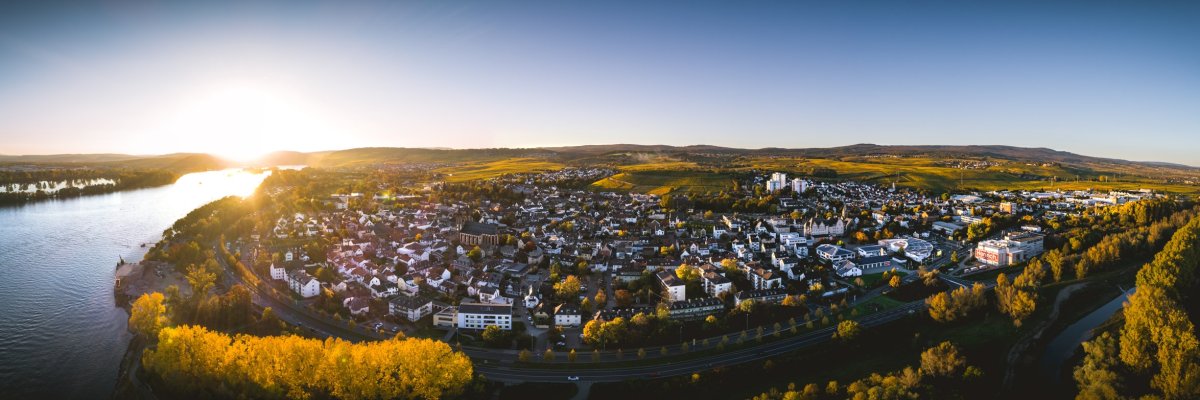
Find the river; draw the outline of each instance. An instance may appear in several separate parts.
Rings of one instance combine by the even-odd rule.
[[[157,241],[163,231],[190,211],[208,202],[229,195],[246,196],[253,192],[270,172],[250,173],[238,169],[187,174],[168,186],[58,200],[49,200],[18,206],[0,207],[0,398],[86,399],[107,398],[115,386],[120,361],[131,337],[126,328],[128,315],[115,305],[112,289],[116,264],[120,256],[129,261],[140,260],[146,251],[140,244]]]
[[[1083,341],[1091,338],[1093,329],[1108,320],[1114,313],[1122,308],[1124,301],[1135,291],[1131,289],[1111,300],[1066,328],[1060,333],[1048,344],[1045,352],[1039,363],[1039,375],[1049,382],[1059,383],[1064,365],[1075,353]]]

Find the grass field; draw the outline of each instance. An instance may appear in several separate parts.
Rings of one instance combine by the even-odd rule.
[[[762,170],[776,170],[796,173],[811,168],[827,168],[836,171],[839,179],[849,179],[887,185],[894,182],[899,186],[930,190],[936,193],[959,189],[998,190],[1002,189],[1017,190],[1023,189],[1032,190],[1120,189],[1133,190],[1145,188],[1174,193],[1200,193],[1200,187],[1180,184],[1170,184],[1144,178],[1126,178],[1122,181],[1102,182],[1091,180],[1104,174],[1097,172],[1073,169],[1055,165],[1037,165],[1006,161],[1001,161],[985,169],[960,169],[938,163],[942,160],[917,157],[893,158],[854,157],[842,159],[761,158],[746,160],[741,164],[742,168],[754,168]],[[1057,181],[1026,178],[1031,175],[1044,177],[1057,176]]]
[[[495,161],[474,163],[440,169],[437,171],[448,174],[447,182],[459,182],[480,179],[487,179],[511,173],[541,172],[558,170],[563,168],[563,164],[530,158],[514,158]]]
[[[677,170],[652,170],[648,169],[624,172],[593,182],[592,187],[598,190],[623,191],[630,191],[653,194],[659,194],[697,192],[717,192],[732,187],[732,177],[728,174],[705,171]]]

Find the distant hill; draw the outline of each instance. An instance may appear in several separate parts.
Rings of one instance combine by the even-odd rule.
[[[211,155],[198,153],[177,153],[173,154],[147,156],[118,154],[77,154],[0,156],[0,163],[11,164],[33,164],[122,168],[145,169],[162,169],[177,173],[184,173],[227,168],[236,164],[229,161]]]
[[[0,155],[0,162],[13,163],[85,163],[108,162],[121,161],[142,158],[148,156],[142,156],[123,154],[57,154],[55,155]]]

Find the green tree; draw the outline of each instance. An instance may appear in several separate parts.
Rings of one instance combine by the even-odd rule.
[[[1117,393],[1120,386],[1120,376],[1115,370],[1119,361],[1115,339],[1106,331],[1098,337],[1082,344],[1085,356],[1079,365],[1075,367],[1073,375],[1079,389],[1076,400],[1115,400],[1123,398]]]

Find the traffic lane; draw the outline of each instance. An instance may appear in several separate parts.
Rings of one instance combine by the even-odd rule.
[[[489,379],[530,382],[552,382],[565,381],[568,376],[578,376],[580,380],[604,382],[637,378],[673,376],[705,371],[714,368],[731,366],[769,358],[806,347],[830,341],[835,328],[827,327],[801,337],[768,343],[763,345],[714,355],[699,359],[634,367],[607,369],[525,369],[477,365],[475,369]],[[915,314],[919,310],[924,308],[924,304],[910,304],[883,314],[864,318],[859,321],[864,327],[873,327]]]

